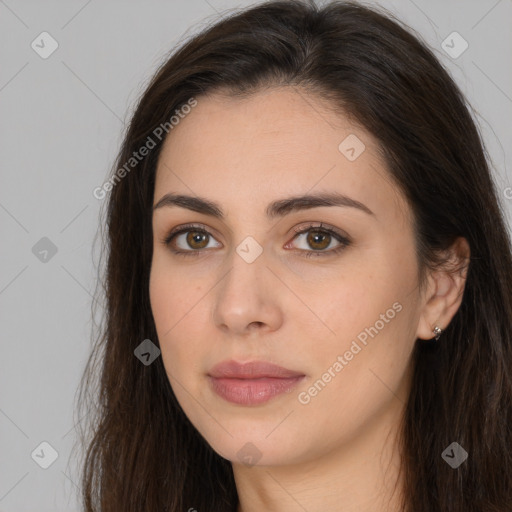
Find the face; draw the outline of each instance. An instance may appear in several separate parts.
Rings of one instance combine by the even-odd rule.
[[[421,311],[411,211],[391,180],[371,135],[331,109],[318,97],[289,88],[275,88],[241,100],[218,95],[197,98],[197,106],[173,128],[165,142],[157,168],[153,221],[154,246],[150,280],[150,299],[165,368],[176,397],[191,422],[219,455],[236,463],[249,460],[261,466],[305,462],[342,449],[367,428],[386,417],[399,401],[406,399],[411,356]],[[225,361],[270,363],[291,371],[276,378],[265,366],[237,378],[211,378],[215,366]],[[168,194],[199,197],[218,207],[210,211],[186,201],[161,200]],[[300,195],[317,196],[324,194],[346,198],[340,202],[287,201]]]

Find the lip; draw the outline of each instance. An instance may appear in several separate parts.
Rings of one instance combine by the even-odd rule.
[[[290,392],[305,376],[304,374],[294,371],[263,361],[256,361],[245,363],[239,363],[230,359],[213,367],[208,374],[209,383],[213,391],[221,397],[229,402],[241,405],[256,405],[264,403],[276,396],[286,392]]]
[[[266,377],[277,378],[290,378],[304,376],[304,374],[287,369],[265,361],[255,361],[244,363],[239,363],[233,360],[227,360],[215,365],[210,371],[208,375],[215,378],[257,379]]]

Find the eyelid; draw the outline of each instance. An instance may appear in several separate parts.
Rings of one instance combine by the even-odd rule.
[[[187,223],[177,227],[173,229],[165,235],[163,240],[160,240],[165,244],[169,244],[171,238],[183,232],[195,230],[198,231],[204,231],[210,234],[212,229],[200,223]]]
[[[316,229],[320,231],[324,231],[331,232],[336,235],[341,239],[348,242],[352,241],[350,237],[346,234],[337,228],[328,224],[321,222],[317,226],[315,222],[306,222],[306,224],[303,223],[299,226],[294,227],[293,230],[295,234],[300,234],[306,232],[310,230]]]

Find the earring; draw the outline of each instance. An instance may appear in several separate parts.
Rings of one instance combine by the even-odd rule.
[[[441,328],[436,325],[433,330],[433,331],[435,335],[435,340],[437,341],[441,335],[443,331]]]

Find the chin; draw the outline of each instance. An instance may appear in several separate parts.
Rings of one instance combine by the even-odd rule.
[[[273,440],[267,437],[268,433],[245,435],[240,429],[232,439],[226,434],[223,440],[217,440],[213,443],[208,440],[208,443],[217,454],[235,464],[244,465],[248,467],[257,466],[267,466],[286,465],[291,463],[298,462],[297,454],[297,449],[292,447],[297,444],[292,442],[290,446],[284,446],[280,439],[276,438]]]

